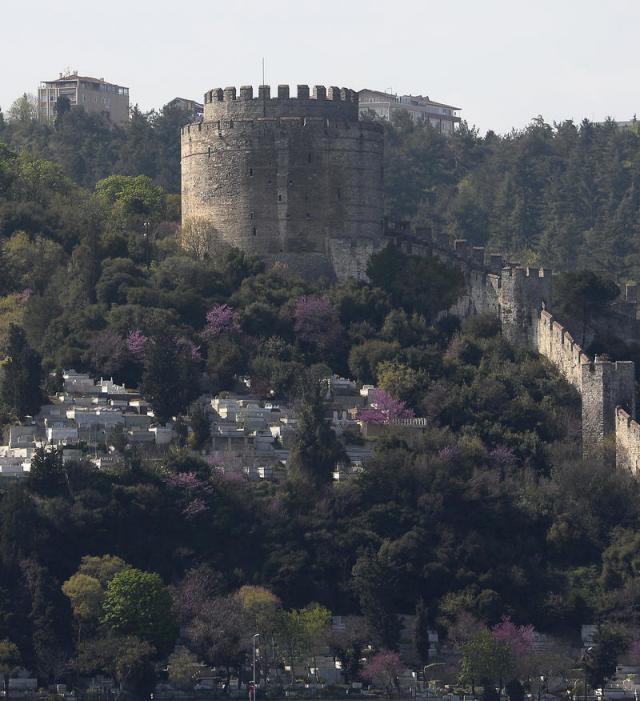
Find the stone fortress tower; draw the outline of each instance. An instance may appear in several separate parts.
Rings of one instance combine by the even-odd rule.
[[[207,225],[215,256],[216,244],[229,244],[258,255],[270,263],[280,261],[304,275],[334,278],[363,277],[369,255],[383,245],[383,129],[379,124],[359,121],[358,96],[352,89],[315,86],[311,94],[307,85],[298,85],[296,98],[290,95],[289,85],[278,85],[276,97],[271,95],[269,86],[260,85],[256,97],[251,86],[210,90],[205,95],[203,121],[184,126],[181,135],[182,191],[182,219],[184,227]]]

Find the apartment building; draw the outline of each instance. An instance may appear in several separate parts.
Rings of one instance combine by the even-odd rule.
[[[461,108],[431,100],[429,97],[405,95],[401,96],[386,92],[364,89],[359,92],[360,117],[364,118],[374,115],[382,119],[392,120],[395,114],[402,110],[406,111],[413,121],[427,123],[445,136],[453,133],[456,124],[462,120],[458,114]]]
[[[124,124],[129,118],[129,88],[107,82],[102,78],[98,79],[80,75],[76,71],[70,74],[60,74],[56,80],[42,82],[38,90],[38,110],[40,119],[44,121],[54,121],[56,114],[55,107],[59,96],[68,98],[72,108],[82,107],[87,113],[106,115],[113,124]]]

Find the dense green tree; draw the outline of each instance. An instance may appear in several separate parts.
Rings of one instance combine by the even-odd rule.
[[[322,385],[308,378],[304,384],[298,421],[288,463],[288,471],[292,479],[299,480],[313,488],[320,488],[331,483],[333,472],[339,461],[344,460],[346,457],[330,425],[325,421],[322,397]]]
[[[67,663],[71,648],[71,634],[68,602],[61,592],[59,584],[53,578],[47,568],[35,561],[29,560],[21,564],[23,576],[30,598],[29,620],[31,632],[33,661],[39,676],[51,683],[61,676]]]
[[[190,414],[190,423],[192,430],[192,434],[190,440],[190,445],[196,450],[202,450],[210,440],[211,434],[211,419],[206,407],[201,401],[193,405]]]
[[[609,303],[619,296],[620,291],[618,286],[613,281],[605,279],[592,271],[569,272],[563,273],[555,283],[555,296],[557,300],[558,311],[571,323],[576,324],[580,334],[578,341],[583,347],[585,343],[588,323],[598,314],[602,314]]]
[[[43,399],[40,386],[41,378],[41,360],[38,354],[29,346],[23,329],[11,323],[5,351],[5,359],[3,365],[3,375],[0,396],[6,409],[21,419],[28,415],[33,415],[38,411]]]
[[[353,586],[358,596],[361,609],[370,630],[375,634],[379,645],[388,649],[398,649],[401,626],[395,604],[395,591],[392,567],[378,554],[369,553],[360,557],[353,568]]]
[[[128,568],[116,573],[108,582],[103,603],[103,622],[117,633],[125,635],[133,635],[151,644],[158,650],[166,650],[172,646],[177,632],[172,614],[172,603],[171,596],[158,574],[143,571],[133,568]]]
[[[583,662],[587,679],[592,688],[603,687],[608,680],[615,674],[618,658],[627,650],[628,642],[624,632],[611,626],[599,626],[595,636],[593,647],[586,651]]]
[[[181,345],[165,333],[156,337],[146,346],[142,384],[142,391],[150,403],[158,420],[164,424],[172,417],[184,412],[198,393],[198,381],[196,362],[192,356],[190,348]]]
[[[409,313],[417,312],[432,320],[437,312],[449,308],[456,300],[462,290],[463,280],[461,272],[457,269],[446,265],[434,257],[407,255],[390,244],[385,249],[371,256],[366,273],[374,284],[387,292],[396,306],[400,306]]]

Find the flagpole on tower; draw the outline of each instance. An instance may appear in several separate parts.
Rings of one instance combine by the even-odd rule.
[[[263,117],[266,117],[266,92],[264,88],[265,84],[265,60],[263,56],[262,58],[262,84],[263,88],[262,93],[263,91]]]

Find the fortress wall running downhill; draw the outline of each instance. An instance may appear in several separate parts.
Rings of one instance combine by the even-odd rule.
[[[545,310],[541,310],[538,316],[536,332],[534,336],[535,349],[542,355],[548,358],[560,371],[567,380],[571,384],[581,393],[582,389],[582,371],[581,366],[589,362],[589,358],[584,353],[581,348],[573,339],[571,335],[562,325],[555,321],[553,315]]]
[[[585,456],[600,455],[606,439],[615,435],[618,444],[618,431],[624,426],[618,418],[618,412],[622,411],[625,416],[635,415],[635,371],[633,362],[611,362],[597,357],[592,361],[574,340],[569,332],[546,310],[541,310],[538,316],[534,348],[542,355],[548,358],[580,393],[582,401],[582,430],[583,452]],[[630,418],[632,428],[625,428],[626,435],[619,447],[634,445],[633,435],[640,435],[640,426]],[[640,439],[637,444],[640,452]]]
[[[616,467],[628,470],[633,474],[637,476],[640,471],[640,424],[631,418],[631,417],[622,407],[617,407],[615,416],[616,454]]]
[[[462,267],[465,275],[466,291],[449,312],[465,317],[473,314],[486,312],[494,314],[500,319],[503,336],[511,342],[529,347],[549,359],[581,396],[583,454],[587,456],[607,460],[611,452],[605,449],[615,438],[617,466],[638,473],[640,469],[640,424],[635,421],[635,371],[633,362],[613,362],[597,356],[592,360],[574,339],[571,334],[548,310],[552,300],[552,275],[549,269],[524,268],[515,263],[505,266],[503,257],[492,254],[488,268],[483,265],[484,253],[482,249],[471,249],[465,240],[456,241],[455,253],[448,258]]]

